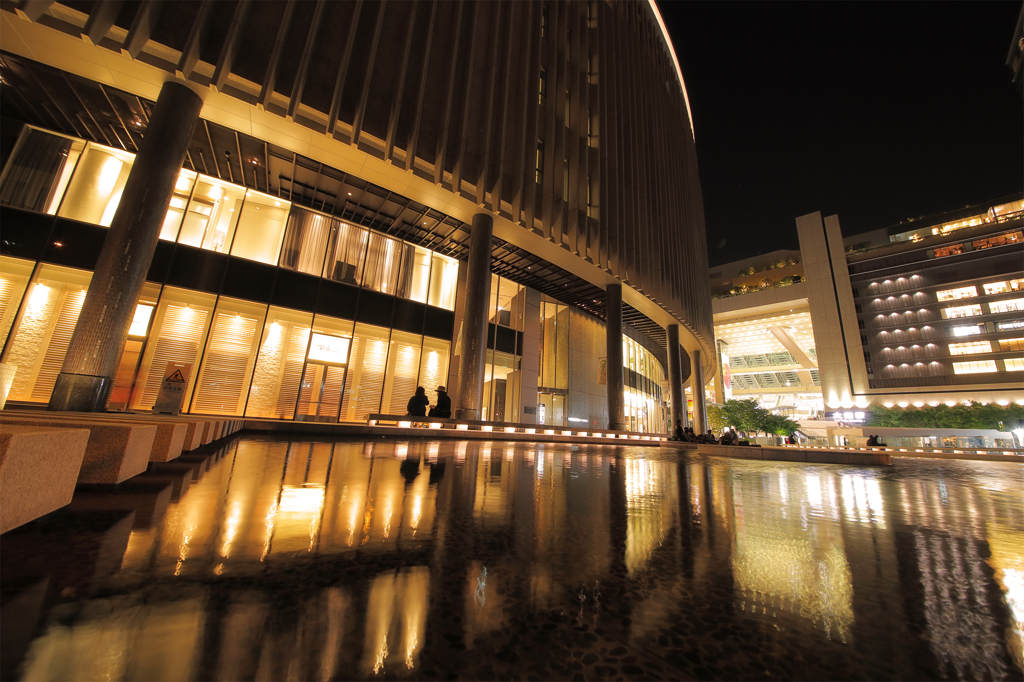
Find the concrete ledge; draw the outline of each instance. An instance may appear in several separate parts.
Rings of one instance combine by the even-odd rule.
[[[698,444],[698,453],[710,456],[776,461],[885,466],[893,464],[890,452],[814,449],[807,449],[791,447],[770,447],[718,445]]]
[[[85,457],[89,436],[88,429],[57,429],[32,425],[11,425],[5,421],[0,428],[0,534],[65,506],[71,502],[76,482]]]
[[[650,434],[651,440],[628,438],[566,436],[543,433],[547,430],[559,432],[569,428],[536,426],[536,433],[507,433],[496,426],[492,431],[475,430],[414,428],[369,425],[350,423],[304,422],[279,420],[247,419],[242,425],[247,432],[280,433],[345,437],[384,437],[425,439],[429,440],[446,439],[489,441],[540,442],[575,444],[598,444],[641,447],[659,447],[696,448],[696,444],[675,442],[655,439],[668,437],[658,434]]]
[[[146,470],[157,431],[157,425],[125,423],[108,423],[95,420],[49,419],[12,417],[4,415],[4,424],[67,429],[89,429],[89,437],[78,477],[78,483],[92,483],[113,484],[122,482]]]

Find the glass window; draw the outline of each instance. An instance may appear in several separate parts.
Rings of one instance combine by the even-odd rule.
[[[136,382],[132,393],[131,404],[132,409],[149,410],[155,402],[167,366],[170,362],[188,365],[188,382],[182,407],[183,412],[187,407],[196,374],[196,370],[205,341],[216,300],[215,295],[171,287],[164,287],[157,305]]]
[[[143,288],[122,354],[115,375],[107,406],[107,410],[123,410],[127,408],[135,381],[141,355],[146,343],[155,310],[161,291],[161,285],[146,281]]]
[[[983,286],[986,295],[993,295],[1009,292],[1009,283],[1004,281],[1002,282],[986,283]]]
[[[259,347],[260,335],[267,310],[266,305],[222,297],[218,302],[199,373],[197,387],[189,411],[195,413],[234,415],[243,414],[251,376]]]
[[[66,195],[60,206],[58,215],[80,221],[109,227],[120,201],[121,195],[134,161],[134,154],[89,142],[86,146],[85,150],[71,177]]]
[[[402,247],[400,277],[397,294],[398,296],[423,303],[427,302],[431,254],[429,250],[405,242]]]
[[[309,343],[312,314],[270,306],[263,332],[245,412],[246,416],[282,419],[293,419]]]
[[[340,417],[341,421],[365,421],[369,414],[379,413],[380,409],[388,352],[390,329],[357,323],[350,353],[351,375],[345,385]]]
[[[32,274],[35,263],[31,261],[4,256],[0,256],[0,348],[5,343],[12,326]]]
[[[332,236],[333,222],[329,216],[293,207],[289,215],[279,263],[281,267],[318,276],[324,272],[324,262],[328,244]]]
[[[250,190],[246,194],[230,253],[236,256],[273,265],[277,263],[291,202]]]
[[[989,303],[989,308],[991,313],[1001,313],[1019,311],[1024,310],[1024,298],[1018,298],[1016,299],[1009,299],[1001,301],[997,301]]]
[[[368,230],[339,222],[334,222],[332,226],[327,258],[324,265],[323,277],[342,282],[358,285],[362,281],[368,238]]]
[[[399,259],[402,242],[375,232],[370,233],[366,262],[366,268],[362,286],[382,293],[396,294],[399,271]]]
[[[1024,350],[1024,338],[1016,338],[1014,339],[1004,339],[999,341],[1000,351],[1006,352],[1007,351],[1019,351]]]
[[[982,310],[980,304],[975,304],[971,305],[955,307],[942,309],[941,313],[944,319],[952,319],[973,316],[982,314]]]
[[[191,193],[196,181],[198,174],[187,169],[182,169],[179,173],[162,227],[159,239],[172,242],[177,240],[179,229],[183,221]]]
[[[319,315],[314,320],[312,334],[306,356],[306,363],[295,411],[295,420],[337,422],[341,409],[344,389],[348,375],[349,361],[353,345],[352,335],[353,321]]]
[[[969,342],[949,344],[949,351],[951,355],[960,355],[969,354],[988,353],[992,352],[991,341],[977,341],[975,342]]]
[[[202,174],[196,183],[195,188],[179,233],[178,242],[192,246],[223,253],[228,252],[245,195],[245,188],[218,180]]]
[[[54,265],[41,264],[35,279],[29,287],[21,313],[11,333],[12,337],[3,362],[16,365],[17,369],[8,396],[10,400],[44,402],[48,401],[65,356],[93,273]]]
[[[436,387],[447,384],[448,364],[450,348],[450,342],[429,337],[424,337],[422,351],[420,355],[420,364],[417,382],[417,386],[423,386],[432,405],[436,405]]]
[[[1021,242],[1024,235],[1021,231],[1017,231],[992,237],[973,241],[972,245],[975,250],[979,250]]]
[[[407,413],[406,407],[409,400],[414,394],[417,386],[418,373],[422,340],[421,336],[395,330],[391,334],[382,404],[382,413],[403,415]],[[427,396],[432,402],[436,402],[436,394]]]
[[[984,360],[986,361],[960,362],[953,363],[954,374],[962,374],[985,373],[996,372],[997,368],[994,360]]]
[[[947,328],[948,334],[957,337],[961,337],[981,334],[985,332],[985,328],[981,325],[977,324],[971,325],[962,325],[950,327]]]
[[[964,287],[940,291],[936,292],[938,302],[972,297],[976,297],[978,294],[976,286],[967,286],[969,287]]]
[[[488,351],[488,366],[485,374],[484,397],[484,420],[499,422],[513,421],[515,413],[515,399],[518,394],[517,388],[520,377],[519,368],[519,358],[510,354]]]
[[[998,331],[1011,331],[1020,329],[1024,329],[1024,319],[1018,318],[1017,319],[1001,320],[996,323],[996,327]]]
[[[0,180],[0,204],[17,208],[46,213],[51,215],[55,213],[85,145],[85,141],[25,126],[21,133]]]
[[[458,261],[451,258],[434,253],[431,258],[431,269],[428,299],[427,304],[449,310],[454,310],[455,304],[455,296],[458,278]]]
[[[1004,366],[1006,371],[1020,371],[1024,370],[1024,357],[1019,358],[1008,358],[1004,360]]]
[[[933,250],[933,256],[936,258],[962,254],[964,251],[964,243],[937,248]]]

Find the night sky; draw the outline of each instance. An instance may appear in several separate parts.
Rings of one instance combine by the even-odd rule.
[[[807,213],[838,214],[844,236],[891,226],[910,218],[935,215],[1024,190],[1024,105],[1005,63],[1021,2],[804,3],[658,2],[679,58],[691,103],[707,227],[709,264],[713,266],[783,248],[798,248],[794,218]]]

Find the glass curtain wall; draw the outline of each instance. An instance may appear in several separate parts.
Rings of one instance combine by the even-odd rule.
[[[568,352],[569,314],[567,305],[542,300],[540,310],[540,355],[538,385],[538,423],[557,426],[565,426],[565,401],[568,390]]]
[[[161,239],[312,274],[454,311],[459,262],[412,244],[360,227],[349,225],[325,214],[292,206],[289,201],[182,168],[161,227]],[[26,126],[4,170],[0,204],[36,211],[109,227],[135,157],[132,153]]]
[[[5,305],[5,316],[13,304],[20,308],[4,352],[3,361],[17,366],[9,394],[8,400],[43,402],[48,401],[68,347],[92,276],[91,272],[47,264],[40,264],[32,281],[16,303],[13,299]],[[14,271],[23,273],[12,277],[11,289],[18,289],[17,279],[30,269],[23,263]],[[5,265],[14,259],[5,259]]]
[[[623,356],[626,371],[624,393],[625,417],[631,431],[643,432],[666,432],[666,413],[662,399],[662,387],[665,377],[662,367],[655,357],[640,344],[628,337],[623,337]]]
[[[505,422],[517,422],[521,419],[518,410],[521,385],[521,359],[517,352],[517,332],[524,329],[525,287],[492,273],[488,319],[490,323],[491,342],[486,354],[482,416],[484,421]]]

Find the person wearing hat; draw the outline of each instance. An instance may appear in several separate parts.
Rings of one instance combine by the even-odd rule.
[[[451,418],[451,400],[446,391],[445,386],[438,386],[436,389],[438,396],[436,405],[430,409],[428,416],[442,418]]]

